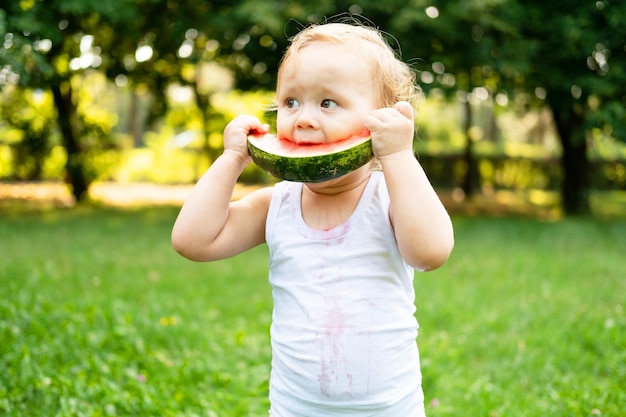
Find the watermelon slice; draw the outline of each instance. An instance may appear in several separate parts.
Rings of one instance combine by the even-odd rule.
[[[340,177],[368,163],[373,157],[370,136],[356,136],[337,142],[325,144],[313,144],[299,145],[287,140],[281,140],[271,133],[262,135],[252,135],[248,137],[248,148],[253,161],[268,174],[280,179],[298,182],[321,182]]]

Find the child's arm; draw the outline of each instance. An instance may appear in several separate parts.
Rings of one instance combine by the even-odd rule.
[[[454,244],[454,238],[452,224],[448,214],[429,181],[423,169],[414,155],[412,145],[414,129],[414,112],[409,103],[399,102],[394,108],[380,109],[373,112],[367,119],[365,125],[371,131],[374,154],[381,162],[391,200],[391,219],[401,254],[410,265],[419,270],[432,270],[444,264],[448,258]]]
[[[271,196],[271,188],[266,188],[253,192],[236,202],[230,202],[237,179],[250,160],[247,148],[247,135],[252,132],[266,133],[269,128],[253,116],[239,116],[229,123],[224,132],[224,152],[214,162],[209,169],[197,183],[183,205],[174,225],[171,238],[173,247],[183,256],[193,261],[210,261],[233,256],[264,242],[265,222]]]

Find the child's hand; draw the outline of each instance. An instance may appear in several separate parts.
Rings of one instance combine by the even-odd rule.
[[[247,136],[251,134],[263,134],[269,132],[269,125],[261,123],[259,119],[256,117],[248,115],[240,115],[233,119],[226,127],[224,131],[224,151],[232,151],[238,153],[242,159],[242,161],[250,159],[247,146]]]
[[[412,148],[414,131],[414,108],[407,102],[399,102],[392,108],[384,108],[375,110],[367,116],[364,125],[370,131],[372,140],[372,146],[374,154],[377,158],[383,158],[390,155],[405,151],[413,152]]]

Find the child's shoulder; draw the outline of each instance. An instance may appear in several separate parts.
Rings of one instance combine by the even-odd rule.
[[[237,197],[237,193],[234,193],[233,200],[250,201],[257,201],[261,202],[266,201],[268,206],[275,188],[275,185],[272,186],[262,186],[244,187],[240,192],[239,198]]]

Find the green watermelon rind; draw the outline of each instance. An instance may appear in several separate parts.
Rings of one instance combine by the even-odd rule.
[[[278,155],[262,149],[254,144],[249,136],[248,141],[248,149],[253,162],[271,176],[288,181],[313,183],[331,180],[347,174],[361,167],[371,161],[373,157],[371,138],[367,138],[351,147],[340,151],[308,156],[294,156]]]

